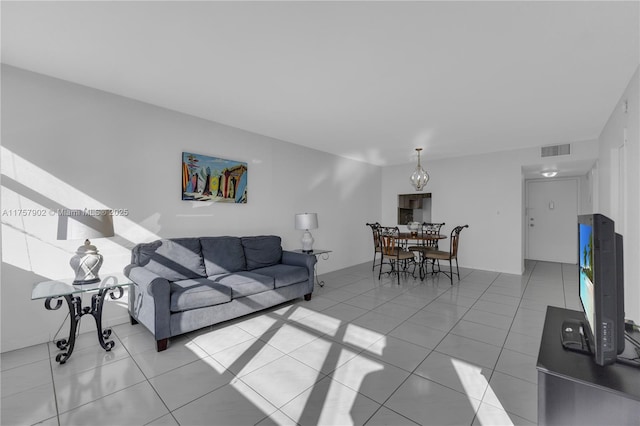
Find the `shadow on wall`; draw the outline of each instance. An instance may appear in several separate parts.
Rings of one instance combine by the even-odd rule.
[[[42,307],[42,301],[31,301],[32,285],[41,281],[73,276],[69,261],[82,241],[78,240],[57,240],[58,218],[70,210],[99,209],[110,209],[102,203],[61,180],[4,147],[0,147],[1,177],[2,268],[1,272],[2,334],[2,352],[50,340],[61,323]],[[120,271],[129,262],[134,241],[152,240],[159,237],[124,216],[114,216],[115,237],[101,240],[98,246],[105,259],[102,272]]]
[[[82,241],[71,241],[57,240],[57,230],[60,216],[72,210],[97,209],[110,209],[110,207],[73,187],[3,147],[1,149],[2,169],[2,183],[1,187],[2,205],[2,233],[3,261],[28,271],[32,271],[49,279],[70,276],[68,261]],[[100,250],[109,262],[105,262],[104,271],[119,271],[129,262],[130,250],[136,243],[155,239],[159,237],[123,215],[114,211],[114,226],[117,236],[100,241]]]

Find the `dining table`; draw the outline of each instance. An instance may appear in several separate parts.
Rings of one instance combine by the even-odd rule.
[[[426,245],[427,241],[440,240],[448,238],[448,236],[443,234],[434,234],[415,232],[399,232],[397,238],[398,241],[403,243],[398,245],[402,247],[407,251],[409,247],[409,241],[415,241],[419,245]],[[422,252],[419,252],[419,275],[421,280],[423,280],[427,273],[427,269],[426,260]]]
[[[443,234],[422,234],[418,232],[417,233],[411,232],[399,232],[397,239],[400,240],[411,240],[418,241],[439,240],[448,238],[448,236]]]

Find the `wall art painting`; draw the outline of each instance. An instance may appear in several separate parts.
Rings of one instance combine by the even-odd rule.
[[[247,163],[186,152],[182,152],[182,200],[235,203],[247,203]]]

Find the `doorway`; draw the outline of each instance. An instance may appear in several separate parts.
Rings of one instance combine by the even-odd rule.
[[[546,180],[526,180],[526,236],[527,240],[526,251],[526,258],[534,260],[577,264],[577,242],[576,221],[578,213],[578,188],[579,182],[577,178]]]

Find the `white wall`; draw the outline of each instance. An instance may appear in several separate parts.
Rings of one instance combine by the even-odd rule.
[[[593,212],[594,200],[593,188],[594,174],[595,174],[594,170],[590,170],[589,172],[579,178],[579,197],[578,201],[579,205],[578,214],[588,214]]]
[[[533,166],[550,160],[541,159],[539,147],[488,154],[422,162],[430,175],[430,180],[424,192],[432,192],[432,221],[447,223],[442,232],[449,233],[454,226],[469,224],[469,228],[461,233],[459,260],[461,266],[517,274],[523,273],[524,234],[523,230],[524,216],[524,202],[523,167]],[[412,188],[408,180],[414,164],[383,168],[382,189],[382,224],[396,224],[396,212],[397,194],[410,192]],[[553,158],[556,163],[584,161],[590,159],[595,160],[597,156],[597,141],[572,142],[571,155]]]
[[[424,192],[431,192],[431,221],[436,222],[446,222],[442,232],[448,234],[454,226],[468,224],[470,228],[463,231],[460,238],[459,259],[460,264],[467,267],[516,273],[521,273],[520,264],[521,255],[519,250],[492,250],[487,248],[487,244],[498,247],[519,247],[519,236],[509,232],[500,232],[500,229],[520,229],[520,215],[521,205],[520,198],[504,197],[503,194],[518,194],[520,185],[520,164],[510,164],[504,154],[497,155],[462,157],[436,161],[427,161],[424,165],[430,175],[430,180]],[[408,193],[413,189],[408,180],[412,170],[411,164],[383,168],[382,191],[383,206],[381,223],[395,225],[397,221],[397,193]]]
[[[88,88],[9,67],[2,66],[1,210],[23,208],[127,208],[130,215],[116,218],[116,238],[95,241],[106,258],[103,272],[118,271],[128,262],[130,248],[138,242],[171,236],[280,234],[285,248],[298,248],[300,233],[293,228],[294,213],[317,210],[321,227],[313,232],[316,247],[335,250],[329,260],[319,262],[320,273],[371,260],[371,237],[365,221],[396,225],[397,194],[413,192],[408,177],[415,164],[382,168],[353,161]],[[524,186],[522,168],[541,163],[538,148],[423,162],[432,177],[425,191],[432,193],[432,221],[446,221],[445,233],[458,223],[471,225],[461,236],[460,266],[518,274],[523,271],[523,250]],[[45,311],[42,301],[30,301],[31,285],[40,280],[70,276],[68,261],[79,242],[55,241],[56,218],[2,216],[2,268],[0,272],[2,352],[50,340],[65,316],[64,311]],[[640,288],[632,283],[640,282],[640,225],[637,219],[640,201],[638,106],[638,72],[622,98],[629,101],[629,114],[623,114],[619,104],[598,141],[572,143],[572,154],[557,161],[566,162],[600,158],[597,170],[588,176],[598,183],[591,194],[595,208],[605,214],[609,211],[609,150],[620,142],[621,127],[627,126],[627,154],[625,247],[627,316],[640,321]],[[248,205],[211,204],[180,201],[180,154],[183,150],[249,162]],[[126,303],[109,302],[106,315],[108,325],[127,321]]]
[[[616,230],[624,236],[625,284],[625,309],[627,318],[640,322],[640,250],[640,106],[639,102],[640,80],[640,70],[636,71],[624,93],[615,107],[599,138],[599,157],[597,173],[597,206],[596,211],[612,218],[616,223]],[[620,179],[619,175],[618,161],[612,161],[616,151],[624,143],[623,171]],[[625,201],[623,206],[613,205],[618,196]],[[625,128],[626,130],[626,144],[624,142]],[[627,112],[623,109],[626,102]]]
[[[129,215],[115,218],[116,238],[94,241],[105,258],[102,272],[120,271],[129,261],[130,249],[136,243],[163,237],[211,235],[241,235],[272,234],[281,235],[284,249],[299,248],[301,233],[294,229],[294,213],[318,212],[319,228],[313,231],[315,247],[334,250],[329,259],[318,264],[320,274],[371,260],[371,235],[364,223],[380,220],[381,195],[379,191],[382,173],[379,167],[357,162],[92,89],[7,66],[2,66],[2,164],[1,199],[3,212],[15,209],[97,208],[128,209]],[[66,311],[45,311],[43,300],[31,301],[31,286],[38,281],[71,276],[68,260],[81,241],[56,241],[57,220],[55,216],[25,217],[8,214],[2,216],[1,323],[1,351],[6,351],[50,340],[62,322]],[[181,151],[185,151],[248,162],[248,201],[247,205],[189,202],[181,200]],[[108,303],[104,319],[111,325],[127,321],[126,300]],[[89,319],[84,321],[86,330],[96,329]]]

